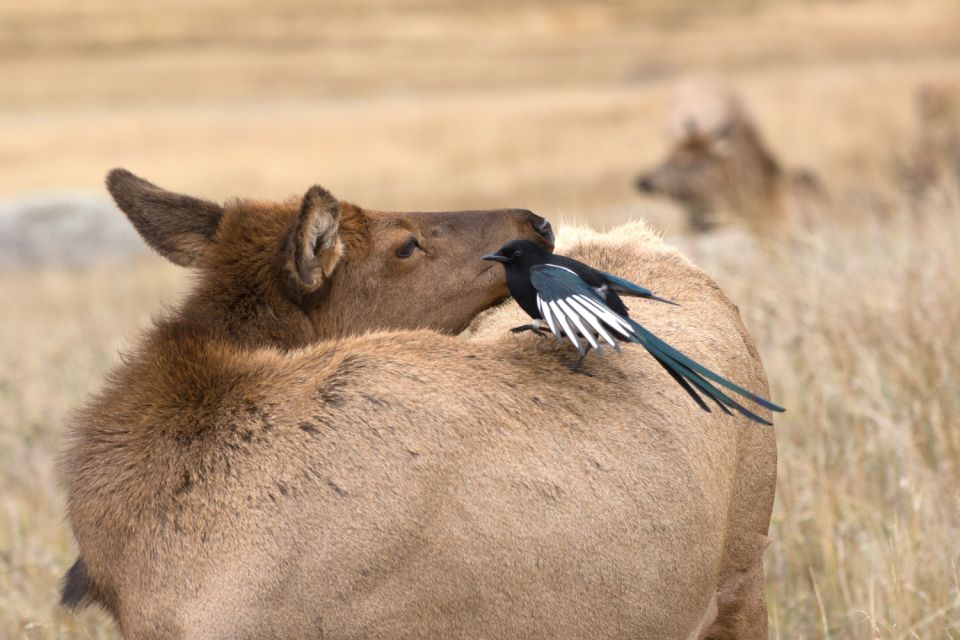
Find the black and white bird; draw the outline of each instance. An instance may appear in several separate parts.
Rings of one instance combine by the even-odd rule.
[[[524,311],[534,319],[532,323],[513,328],[514,333],[530,330],[541,336],[546,335],[544,326],[559,338],[566,336],[579,352],[581,357],[573,367],[576,371],[590,349],[599,350],[603,342],[620,352],[619,341],[636,343],[644,347],[651,355],[704,411],[711,411],[700,393],[712,399],[727,414],[733,409],[750,419],[768,425],[772,424],[746,408],[714,385],[711,381],[771,411],[780,412],[784,409],[718,375],[660,339],[629,317],[628,311],[620,296],[632,296],[670,304],[674,303],[654,295],[650,290],[619,277],[596,269],[568,257],[552,254],[533,242],[524,240],[516,240],[503,245],[497,252],[486,255],[481,259],[499,262],[505,266],[507,284],[511,294]]]

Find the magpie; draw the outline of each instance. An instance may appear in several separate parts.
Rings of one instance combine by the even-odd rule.
[[[545,326],[558,338],[566,336],[581,355],[573,369],[577,370],[590,349],[600,350],[602,340],[619,353],[619,341],[635,343],[644,347],[650,354],[704,411],[710,412],[710,408],[700,394],[706,395],[727,415],[734,409],[751,420],[768,425],[772,424],[743,406],[714,385],[711,381],[771,411],[784,412],[783,408],[733,383],[693,360],[656,336],[629,317],[628,310],[620,296],[630,296],[676,305],[670,301],[654,295],[650,290],[619,277],[593,268],[572,258],[550,253],[536,243],[525,240],[515,240],[504,244],[497,252],[482,256],[483,260],[503,263],[510,293],[523,310],[533,319],[532,323],[510,329],[515,333],[531,331],[542,337],[546,335]]]

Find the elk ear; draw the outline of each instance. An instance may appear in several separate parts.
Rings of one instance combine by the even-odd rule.
[[[286,270],[295,290],[302,295],[316,291],[329,279],[343,254],[343,245],[339,236],[340,204],[329,192],[319,186],[313,186],[305,194],[297,217],[286,242]]]
[[[711,132],[710,139],[710,143],[711,149],[720,155],[727,155],[732,151],[734,138],[739,133],[740,123],[735,119],[724,123]]]
[[[124,169],[118,168],[109,172],[106,180],[107,188],[117,205],[125,214],[147,244],[169,260],[181,266],[192,266],[209,245],[221,219],[224,210],[217,204],[204,200],[167,191],[143,179]]]

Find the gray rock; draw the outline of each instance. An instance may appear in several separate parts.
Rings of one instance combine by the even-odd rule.
[[[51,192],[36,194],[0,201],[0,270],[50,265],[59,266],[81,266],[98,263],[118,263],[146,253],[148,249],[123,215],[110,200],[98,195],[81,192]]]

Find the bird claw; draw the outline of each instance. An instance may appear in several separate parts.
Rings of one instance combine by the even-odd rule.
[[[580,372],[580,367],[587,355],[588,351],[585,349],[580,351],[580,356],[576,363],[572,366],[571,371],[574,373],[586,373],[581,371]]]
[[[546,337],[547,333],[542,329],[532,324],[526,324],[510,329],[511,333],[521,333],[526,331],[530,331],[534,333],[540,337]]]

